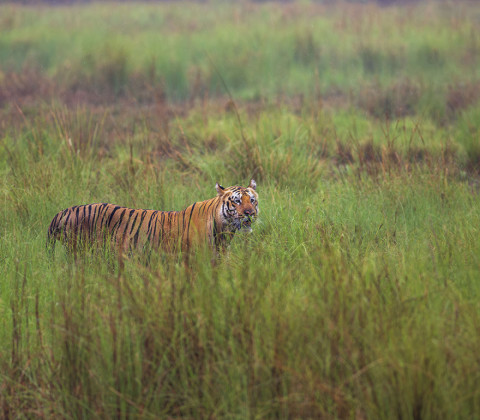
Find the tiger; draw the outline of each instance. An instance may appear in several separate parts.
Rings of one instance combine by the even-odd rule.
[[[90,246],[109,243],[120,255],[148,249],[161,249],[167,252],[188,251],[196,246],[206,243],[217,252],[225,249],[238,231],[252,232],[252,224],[259,215],[258,198],[255,179],[251,179],[248,187],[234,186],[224,188],[217,182],[215,186],[217,194],[214,198],[194,203],[181,211],[162,211],[147,209],[135,209],[107,203],[100,203],[72,206],[57,213],[50,223],[47,234],[47,248],[52,255],[57,240],[66,245],[68,251],[76,254],[79,245]]]

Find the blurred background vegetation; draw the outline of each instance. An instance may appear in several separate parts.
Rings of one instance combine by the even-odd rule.
[[[183,113],[208,105],[228,107],[228,93],[251,114],[272,107],[285,106],[297,113],[309,110],[333,110],[374,120],[406,120],[410,125],[421,120],[424,127],[437,127],[436,144],[441,143],[460,160],[463,169],[478,170],[478,148],[474,139],[479,130],[476,120],[480,95],[478,22],[480,10],[476,3],[426,1],[381,7],[375,3],[349,2],[260,3],[242,2],[190,2],[187,7],[181,2],[116,3],[114,7],[109,3],[74,4],[67,7],[3,5],[0,20],[0,109],[3,123],[18,119],[17,103],[24,113],[55,101],[70,107],[83,104],[121,109],[123,103],[131,107],[126,114],[133,115],[132,103],[146,115],[153,105]],[[337,134],[352,133],[337,125]]]

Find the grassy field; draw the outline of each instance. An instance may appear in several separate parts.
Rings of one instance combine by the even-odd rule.
[[[318,4],[307,2],[276,4],[208,3],[103,3],[64,7],[0,5],[0,418],[243,418],[465,419],[480,418],[480,196],[480,80],[479,7],[472,3],[427,2],[403,7],[348,3]],[[54,262],[45,253],[46,228],[57,211],[75,204],[109,202],[132,207],[177,210],[215,195],[215,183],[246,186],[253,175],[257,181],[261,216],[250,235],[238,235],[216,265],[209,254],[199,253],[186,265],[178,258],[159,254],[148,267],[131,258],[121,271],[113,256],[86,256],[73,264],[59,245]]]

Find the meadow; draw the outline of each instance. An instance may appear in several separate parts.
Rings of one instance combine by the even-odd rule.
[[[472,2],[428,2],[388,7],[350,2],[235,3],[234,2],[96,3],[60,7],[0,5],[0,418],[77,419],[236,418],[480,419],[480,195],[480,81],[479,6]],[[261,215],[250,235],[237,235],[229,248],[213,265],[209,252],[198,252],[186,265],[180,257],[159,254],[147,265],[131,257],[121,269],[113,255],[86,255],[74,263],[58,245],[53,262],[44,250],[48,225],[57,211],[76,204],[110,202],[131,207],[177,210],[215,195],[215,183],[246,186],[252,176],[257,182]]]

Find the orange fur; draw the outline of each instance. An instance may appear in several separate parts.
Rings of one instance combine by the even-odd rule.
[[[206,242],[216,249],[226,246],[237,230],[250,228],[250,223],[258,214],[258,198],[255,181],[253,179],[247,188],[237,187],[223,188],[217,184],[217,196],[208,200],[194,203],[182,211],[165,211],[134,209],[103,203],[74,206],[57,213],[50,224],[47,235],[47,245],[54,245],[56,240],[60,240],[76,253],[79,244],[93,245],[110,242],[117,251],[121,253],[132,251],[145,250],[146,247],[168,251],[174,251],[180,248],[184,251]]]

